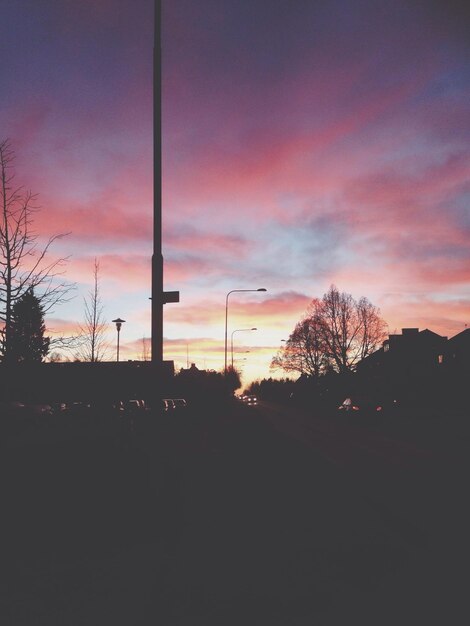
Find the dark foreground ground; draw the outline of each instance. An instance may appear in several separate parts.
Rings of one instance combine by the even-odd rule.
[[[3,439],[1,461],[2,514],[0,584],[0,624],[7,626],[137,626],[151,624],[174,626],[302,625],[306,624],[468,624],[468,516],[465,505],[468,498],[468,430],[463,419],[367,424],[355,424],[264,404],[254,409],[236,404],[138,424],[132,435],[126,430],[113,437],[84,430],[73,437],[46,435]]]

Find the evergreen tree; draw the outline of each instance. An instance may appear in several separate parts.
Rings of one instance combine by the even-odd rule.
[[[11,327],[11,349],[8,361],[18,363],[23,362],[27,363],[36,362],[41,362],[48,352],[50,341],[50,337],[44,337],[45,330],[44,315],[44,311],[40,301],[35,295],[33,289],[29,289],[15,302],[12,308]]]

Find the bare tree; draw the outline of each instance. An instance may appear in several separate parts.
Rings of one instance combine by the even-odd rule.
[[[385,338],[386,324],[380,316],[380,310],[370,303],[367,298],[363,297],[357,303],[351,295],[340,291],[333,284],[322,300],[322,315],[324,327],[324,337],[328,356],[334,364],[336,370],[341,373],[354,370],[357,363],[377,349]]]
[[[321,314],[321,301],[315,298],[310,305],[307,314],[296,326],[283,347],[272,360],[270,369],[281,369],[317,377],[324,371],[328,363],[323,332],[323,324]]]
[[[380,346],[386,335],[386,325],[380,314],[380,310],[363,297],[357,303],[350,294],[340,292],[333,284],[321,300],[315,299],[310,305],[306,315],[296,326],[283,347],[272,360],[271,368],[297,372],[317,377],[329,369],[333,369],[340,373],[354,370],[358,362],[370,354]]]
[[[88,298],[84,298],[84,325],[80,327],[81,339],[81,345],[79,355],[83,361],[96,362],[102,361],[108,348],[108,343],[106,340],[106,321],[104,317],[104,309],[100,295],[99,272],[99,263],[95,257],[93,276],[94,277],[93,288],[88,294]]]
[[[380,315],[380,310],[376,307],[366,298],[362,297],[357,304],[357,314],[361,324],[360,360],[364,358],[376,350],[386,338],[388,329],[387,325]]]
[[[8,363],[11,342],[12,326],[12,307],[29,290],[33,288],[44,313],[50,312],[56,304],[69,300],[68,295],[75,286],[63,280],[63,268],[69,257],[50,260],[49,255],[52,243],[65,235],[57,234],[50,237],[42,248],[38,248],[38,236],[32,228],[35,213],[39,210],[35,204],[36,196],[15,184],[15,175],[13,169],[14,153],[8,140],[2,140],[0,144],[0,322],[2,326],[0,333],[0,358]]]

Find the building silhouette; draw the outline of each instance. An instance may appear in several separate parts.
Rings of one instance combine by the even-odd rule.
[[[460,407],[464,401],[464,387],[470,371],[470,328],[449,339],[428,329],[420,330],[416,328],[403,328],[401,334],[391,334],[383,343],[382,347],[358,363],[357,370],[359,387],[363,393],[369,392],[381,400],[398,400],[403,404],[418,407]]]

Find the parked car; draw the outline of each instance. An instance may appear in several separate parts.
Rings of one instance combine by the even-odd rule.
[[[144,411],[145,409],[145,404],[143,400],[135,399],[130,399],[123,402],[123,407],[126,413],[134,415]]]
[[[115,414],[119,415],[123,414],[125,410],[124,406],[124,402],[122,400],[118,400],[113,402],[112,402],[110,406],[110,411]]]
[[[360,407],[355,403],[352,402],[354,401],[350,398],[352,397],[347,397],[342,403],[342,404],[338,406],[338,411],[347,412],[356,412],[360,410]]]
[[[163,413],[164,413],[168,412],[169,408],[169,407],[168,403],[166,399],[163,399],[159,401],[158,406],[158,410]]]
[[[170,412],[176,409],[175,404],[173,399],[163,399],[163,402],[166,403],[166,411],[169,412]]]
[[[89,415],[91,411],[91,405],[89,402],[81,401],[68,402],[66,410],[69,415],[80,417]]]
[[[399,409],[399,402],[397,399],[387,400],[377,404],[376,411],[382,413],[386,415],[393,415],[398,413]]]
[[[374,398],[368,397],[353,398],[347,397],[337,409],[343,413],[357,413],[363,416],[377,416],[383,412],[388,411],[390,407],[389,403],[381,403]]]
[[[67,406],[65,402],[53,402],[51,406],[52,408],[53,413],[58,414],[63,412],[67,410]]]
[[[1,414],[15,415],[20,414],[25,412],[26,406],[24,403],[17,401],[9,401],[0,403],[0,410]]]
[[[28,408],[30,412],[33,416],[48,415],[52,415],[53,411],[52,406],[48,404],[42,404],[37,403],[39,404],[31,404]]]

